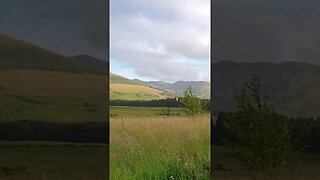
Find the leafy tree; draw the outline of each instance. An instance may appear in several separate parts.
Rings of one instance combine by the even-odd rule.
[[[203,110],[210,111],[211,104],[211,100],[209,99],[201,99],[201,103],[202,107]]]
[[[252,171],[255,178],[260,174],[263,174],[267,172],[271,173],[285,163],[289,161],[294,153],[293,148],[292,137],[293,133],[291,125],[286,117],[276,113],[273,108],[267,104],[267,97],[261,95],[260,84],[259,78],[253,77],[250,83],[246,83],[244,89],[237,95],[235,95],[236,106],[236,110],[228,123],[230,129],[233,134],[233,139],[232,146],[235,151],[237,156],[242,162],[245,168]]]
[[[180,98],[180,101],[183,108],[187,114],[192,116],[196,115],[200,113],[202,109],[202,105],[200,100],[201,99],[197,97],[192,89],[192,87],[190,86],[182,93],[184,94],[183,97]]]

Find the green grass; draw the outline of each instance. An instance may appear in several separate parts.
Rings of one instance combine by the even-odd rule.
[[[140,84],[134,81],[121,76],[113,73],[110,73],[110,78],[109,80],[110,84],[116,83],[131,84]]]
[[[97,121],[105,121],[106,115],[105,107],[107,107],[105,103],[105,95],[99,95],[84,97],[83,98],[77,97],[43,97],[27,95],[13,95],[15,96],[0,93],[0,111],[1,113],[0,118],[3,120],[7,120],[14,121],[26,119],[38,121],[72,122]]]
[[[86,145],[65,143],[35,142],[0,142],[0,180],[33,180],[37,179],[58,180],[71,180],[106,179],[107,175],[107,166],[106,145]]]
[[[170,93],[166,91],[154,88],[144,85],[135,84],[119,83],[114,83],[110,84],[110,94],[111,100],[152,100],[161,99],[165,98],[172,97]]]
[[[295,180],[316,179],[320,179],[320,155],[313,154],[301,153],[296,158],[291,164],[281,167],[279,170],[275,172],[274,177],[271,177],[266,175],[262,175],[259,179],[266,180],[270,179],[279,180]],[[240,161],[232,156],[232,150],[226,147],[222,146],[213,146],[213,167],[216,168],[220,165],[220,170],[214,168],[213,179],[233,180],[236,176],[238,180],[251,180],[250,172],[242,169]]]
[[[210,119],[208,115],[204,115],[192,119],[185,116],[167,117],[136,117],[122,118],[114,117],[110,119],[110,138],[111,142],[110,147],[110,179],[117,179],[127,180],[136,179],[209,179],[210,169]]]

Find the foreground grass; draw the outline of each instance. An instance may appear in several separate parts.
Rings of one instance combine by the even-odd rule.
[[[209,115],[203,115],[193,119],[186,117],[171,117],[119,118],[111,118],[110,123],[110,178],[113,179],[199,179],[210,179],[210,120]]]
[[[311,179],[320,180],[320,155],[313,154],[301,153],[297,157],[293,162],[287,165],[282,167],[273,173],[273,177],[267,174],[263,174],[256,179],[261,180],[307,180]],[[212,146],[213,152],[213,179],[222,180],[235,180],[233,179],[242,180],[253,180],[252,172],[247,171],[242,168],[239,160],[233,157],[233,153],[231,149],[224,146]]]
[[[3,180],[85,180],[92,179],[101,180],[106,179],[107,175],[106,145],[90,144],[53,143],[43,142],[0,142],[0,179]]]

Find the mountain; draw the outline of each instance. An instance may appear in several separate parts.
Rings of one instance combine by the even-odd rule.
[[[142,82],[134,81],[136,80],[131,80],[116,74],[112,73],[110,73],[110,99],[113,100],[150,100],[166,98],[175,96],[174,95],[174,94],[168,91],[158,88],[152,87],[147,85]]]
[[[246,63],[239,63],[228,61],[222,61],[213,64],[213,75],[212,73],[214,90],[213,102],[215,111],[224,110],[230,110],[234,109],[233,95],[238,92],[244,87],[244,83],[250,81],[251,76],[254,75],[259,77],[264,91],[268,92],[268,99],[278,112],[285,113],[294,116],[316,116],[320,115],[320,66],[305,63],[297,62],[270,63],[268,62]]]
[[[102,69],[107,66],[107,62],[95,59],[91,57],[82,55],[71,58],[54,52],[50,50],[32,44],[21,40],[16,39],[0,33],[0,69],[32,69],[43,70],[58,71],[78,73],[90,73],[99,74],[106,73],[106,69]]]
[[[209,82],[201,81],[178,81],[174,83],[168,83],[160,81],[150,81],[145,83],[153,87],[164,89],[168,90],[175,93],[178,96],[182,96],[184,91],[190,86],[191,86],[196,95],[201,98],[205,98],[209,99],[210,97],[210,84]]]
[[[107,68],[107,62],[85,55],[73,57],[68,57],[54,52],[45,48],[1,34],[0,36],[0,120],[8,120],[13,121],[26,119],[40,121],[76,122],[87,121],[105,121],[106,97],[106,90]]]
[[[193,90],[194,90],[195,94],[202,98],[210,98],[210,84],[209,82],[201,81],[179,81],[174,83],[170,83],[159,81],[144,81],[137,79],[135,79],[131,80],[115,74],[110,73],[110,80],[111,86],[116,83],[119,84],[129,84],[132,86],[147,87],[157,91],[162,91],[161,95],[165,95],[167,97],[174,97],[181,96],[183,95],[183,91],[190,86],[192,86]],[[113,94],[114,97],[117,94]]]

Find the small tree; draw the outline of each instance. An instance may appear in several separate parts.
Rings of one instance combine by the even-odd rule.
[[[240,94],[235,95],[236,107],[236,111],[233,115],[228,124],[233,136],[233,148],[236,152],[237,156],[243,163],[244,167],[248,170],[252,170],[254,179],[260,174],[265,174],[265,172],[271,173],[282,165],[290,160],[294,152],[292,147],[292,129],[287,118],[287,117],[277,114],[272,107],[267,104],[267,96],[262,97],[260,90],[261,86],[258,77],[253,77],[250,83],[246,84],[246,88],[242,90]]]
[[[184,94],[183,97],[181,97],[180,101],[182,105],[183,108],[187,114],[192,116],[196,115],[200,113],[202,109],[202,107],[201,103],[200,98],[197,97],[192,89],[192,87],[190,86],[182,93]]]

